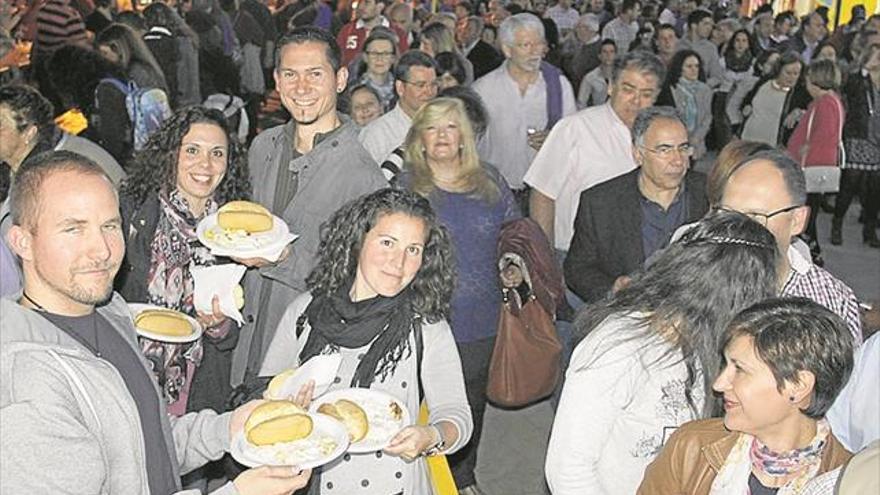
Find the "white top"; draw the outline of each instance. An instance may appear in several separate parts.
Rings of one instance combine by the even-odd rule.
[[[600,65],[588,73],[582,79],[577,98],[577,105],[580,110],[589,106],[596,106],[604,104],[608,98],[608,83]]]
[[[485,134],[478,144],[478,151],[481,159],[495,166],[501,173],[512,189],[523,189],[523,177],[536,155],[536,151],[528,145],[528,129],[544,130],[547,126],[547,97],[545,80],[540,74],[527,89],[525,95],[521,94],[518,85],[510,76],[505,62],[500,67],[477,80],[473,85],[473,89],[481,96],[489,117],[489,123]],[[560,76],[562,95],[562,113],[564,117],[575,112],[576,108],[572,86],[564,76]],[[547,148],[546,141],[543,149]]]
[[[553,425],[545,467],[547,481],[552,495],[575,495],[632,494],[636,492],[647,466],[660,451],[665,441],[678,426],[697,418],[685,397],[686,369],[680,354],[664,357],[669,345],[658,338],[642,338],[627,340],[639,323],[634,317],[611,316],[595,328],[574,350]],[[696,407],[702,407],[703,397],[702,378],[698,376],[692,391]]]
[[[639,28],[638,24],[635,20],[628,25],[623,22],[618,16],[607,23],[602,31],[602,39],[611,39],[615,42],[618,56],[627,53],[630,45],[636,39]]]
[[[857,349],[854,368],[848,383],[838,396],[826,416],[837,439],[851,452],[858,452],[872,442],[880,438],[880,366],[880,333],[876,333]]]
[[[370,154],[377,164],[382,164],[394,150],[402,145],[411,126],[411,119],[402,109],[398,103],[393,109],[367,125],[360,131],[359,140],[363,146]]]
[[[547,9],[545,13],[544,17],[553,20],[557,27],[561,31],[573,29],[578,20],[580,15],[577,10],[571,7],[565,9],[557,4]]]
[[[556,248],[564,251],[568,250],[571,240],[581,192],[593,186],[626,173],[637,167],[632,155],[631,131],[616,114],[610,103],[588,108],[562,120],[554,127],[524,178],[525,182],[555,202],[554,234]]]
[[[742,139],[761,142],[777,147],[778,133],[787,96],[787,92],[775,88],[771,81],[766,81],[756,93],[751,103],[751,112],[746,118],[742,133]]]
[[[473,428],[473,423],[465,392],[459,354],[449,325],[443,322],[423,325],[422,383],[424,387],[424,397],[429,409],[429,422],[448,421],[455,425],[459,432],[459,439],[444,452],[454,453],[469,441]],[[400,492],[418,494],[431,493],[426,463],[421,459],[412,463],[406,463],[398,457],[382,454],[369,453],[365,454],[346,454],[322,468],[320,494],[391,494]],[[307,323],[300,337],[296,338],[296,322],[311,300],[311,293],[305,293],[293,301],[281,319],[276,333],[266,353],[259,376],[274,376],[286,369],[298,366],[300,347],[304,345],[311,330]],[[415,341],[411,335],[409,345],[414,352],[399,362],[393,374],[383,382],[374,382],[370,388],[391,394],[406,404],[413,422],[419,417],[419,397],[415,353]],[[349,388],[350,381],[362,356],[369,348],[369,344],[359,349],[341,348],[342,362],[336,379],[329,390]]]

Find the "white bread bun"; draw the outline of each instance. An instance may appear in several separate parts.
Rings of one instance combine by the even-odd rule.
[[[168,336],[187,336],[193,334],[193,328],[189,320],[181,313],[176,311],[165,309],[149,309],[141,312],[135,317],[134,322],[136,327],[152,333]]]
[[[270,211],[261,205],[248,201],[232,201],[222,206],[218,211],[218,224],[222,229],[229,230],[241,230],[251,233],[256,233],[268,231],[272,229],[274,220]]]
[[[305,438],[310,434],[313,428],[313,422],[304,409],[291,401],[267,401],[254,409],[246,421],[244,428],[247,440],[251,443],[258,446],[284,442],[289,442]]]
[[[366,413],[359,405],[352,401],[345,399],[341,399],[333,403],[329,403],[323,404],[318,408],[318,412],[328,415],[342,422],[347,428],[351,442],[355,443],[365,438],[369,430],[369,423]]]

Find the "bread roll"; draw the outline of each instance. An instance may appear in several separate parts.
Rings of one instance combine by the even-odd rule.
[[[149,332],[161,335],[181,337],[191,335],[194,330],[189,320],[181,313],[176,311],[163,309],[149,309],[141,312],[136,316],[134,321],[136,327]]]
[[[347,428],[351,442],[355,443],[365,438],[369,430],[369,422],[365,411],[357,404],[352,401],[344,399],[340,399],[333,403],[329,403],[323,404],[318,408],[318,412],[328,415],[342,422]]]
[[[259,204],[247,201],[233,201],[227,203],[218,210],[218,225],[225,230],[241,230],[251,233],[257,233],[271,230],[273,226],[273,216],[266,208]]]
[[[311,417],[306,414],[291,414],[277,417],[261,422],[246,432],[247,440],[252,444],[258,446],[269,445],[279,443],[296,441],[307,437],[311,434],[313,427],[313,421]]]
[[[271,399],[283,399],[279,395],[279,391],[289,377],[293,376],[298,369],[294,368],[283,371],[271,379],[268,385],[265,393],[265,397]]]
[[[237,309],[243,309],[245,302],[244,295],[244,291],[243,287],[239,284],[233,288],[233,298]]]
[[[244,429],[247,440],[254,445],[260,446],[293,441],[305,438],[310,435],[313,428],[313,422],[304,409],[291,401],[267,401],[254,409],[246,421]]]

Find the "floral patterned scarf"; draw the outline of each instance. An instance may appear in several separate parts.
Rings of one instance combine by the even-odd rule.
[[[195,315],[193,300],[194,283],[191,273],[192,266],[211,266],[215,261],[207,248],[197,242],[196,227],[201,218],[193,216],[186,201],[176,189],[167,195],[159,194],[160,217],[151,245],[151,256],[147,284],[150,304],[177,310],[190,315]],[[202,353],[201,340],[184,344],[161,342],[141,337],[140,342],[143,353],[149,362],[166,399],[170,413],[178,416],[185,413],[188,394],[194,371],[201,361]],[[203,217],[217,210],[217,205],[209,198]]]

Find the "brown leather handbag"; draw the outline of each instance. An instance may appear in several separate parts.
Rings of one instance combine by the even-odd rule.
[[[542,399],[552,394],[556,387],[560,373],[560,356],[562,347],[557,335],[553,319],[533,295],[521,306],[519,294],[515,289],[505,289],[505,300],[500,313],[498,332],[490,364],[487,391],[487,398],[495,404],[506,407],[522,407]]]
[[[499,267],[503,272],[506,266],[513,265],[521,271],[523,282],[518,288],[503,288],[504,301],[501,308],[497,334],[489,369],[487,396],[491,402],[504,407],[521,407],[535,402],[552,394],[559,380],[561,346],[554,324],[556,309],[562,300],[564,291],[561,271],[556,263],[552,249],[542,230],[533,220],[525,218],[509,222],[502,227],[498,245]]]

